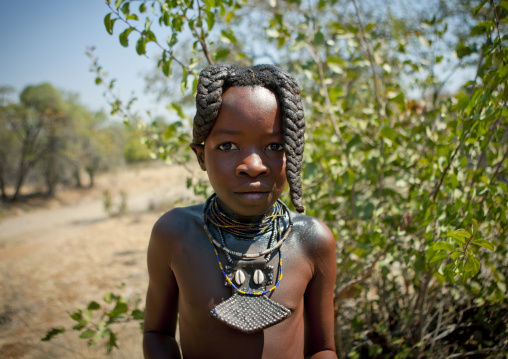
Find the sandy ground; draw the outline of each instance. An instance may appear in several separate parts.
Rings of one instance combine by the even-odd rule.
[[[79,333],[70,329],[75,323],[67,314],[85,308],[92,299],[103,304],[102,299],[107,292],[112,292],[134,301],[139,297],[143,302],[147,285],[146,260],[146,251],[151,228],[161,214],[176,205],[190,203],[194,200],[190,190],[185,188],[186,171],[178,167],[159,165],[126,169],[99,176],[93,190],[67,190],[59,192],[58,199],[45,204],[43,208],[32,208],[28,212],[25,207],[5,208],[0,215],[0,358],[106,358],[104,343],[88,347],[86,340],[78,338]],[[139,322],[115,325],[121,349],[113,352],[109,358],[142,358]],[[105,212],[102,197],[103,190],[110,190],[115,209],[120,201],[120,191],[127,193],[128,213],[122,216],[112,217]],[[40,342],[41,338],[53,327],[65,327],[68,331],[48,342]]]

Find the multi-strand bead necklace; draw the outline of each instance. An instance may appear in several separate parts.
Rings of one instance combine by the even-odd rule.
[[[204,206],[203,213],[203,227],[210,241],[214,247],[214,252],[218,262],[219,267],[225,278],[235,291],[241,294],[252,296],[259,296],[272,292],[279,284],[282,278],[282,256],[280,248],[282,244],[288,237],[292,228],[292,219],[289,211],[287,207],[283,202],[279,200],[275,203],[271,214],[264,217],[261,222],[253,223],[243,223],[230,218],[223,212],[219,209],[217,194],[213,194],[207,200]],[[238,288],[231,280],[226,273],[219,256],[217,248],[223,250],[229,262],[233,262],[232,256],[243,259],[252,259],[259,258],[264,256],[266,261],[269,261],[271,253],[279,248],[279,276],[275,285],[271,288],[267,290],[256,292],[244,291]],[[244,253],[231,250],[226,245],[222,230],[244,239],[256,239],[271,231],[270,239],[268,243],[268,249],[255,253]],[[211,222],[216,227],[222,242],[218,242],[212,235],[208,227],[207,222]],[[285,218],[288,218],[288,225],[287,230],[283,231]],[[274,245],[275,238],[278,238]]]

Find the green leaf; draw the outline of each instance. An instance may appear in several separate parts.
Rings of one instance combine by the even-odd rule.
[[[215,7],[215,0],[203,0],[205,1],[206,9],[209,11]]]
[[[205,10],[206,16],[207,14],[206,20],[208,27],[208,31],[210,31],[213,27],[215,23],[215,15],[213,12]]]
[[[323,45],[325,41],[325,37],[324,37],[323,33],[319,32],[317,32],[314,37],[314,42],[313,40],[314,46],[319,47]]]
[[[472,241],[472,245],[473,244],[480,246],[489,250],[493,252],[495,251],[495,247],[489,241],[482,239],[476,239]]]
[[[88,323],[88,320],[80,320],[79,323],[72,327],[73,330],[80,330],[84,328]]]
[[[104,300],[106,303],[110,303],[114,300],[118,300],[119,298],[119,297],[110,292],[106,293],[106,294],[104,298]]]
[[[139,55],[146,54],[146,41],[145,37],[141,36],[138,40],[136,44],[136,51],[138,54]]]
[[[93,337],[95,335],[95,331],[91,329],[88,329],[82,333],[79,337],[83,339],[87,339]]]
[[[347,67],[347,63],[341,58],[340,57],[335,55],[330,55],[332,56],[328,56],[327,61],[326,61],[328,66],[333,72],[338,74],[342,74],[344,71],[343,69]]]
[[[111,318],[115,318],[123,314],[128,312],[128,307],[126,303],[119,301],[118,301],[114,309],[109,313],[106,314]]]
[[[397,138],[397,132],[391,127],[387,126],[383,126],[380,131],[380,135],[385,138],[387,138],[393,141]]]
[[[450,281],[450,282],[455,283],[455,274],[456,268],[454,264],[450,264],[446,265],[443,271],[444,276]]]
[[[486,20],[477,24],[471,31],[471,36],[476,36],[490,33],[494,28],[495,26],[494,21],[490,20]]]
[[[90,310],[96,310],[100,308],[100,305],[95,301],[91,301],[93,302],[90,302],[87,309]]]
[[[466,261],[465,267],[464,268],[465,272],[469,272],[470,275],[473,276],[477,274],[480,268],[480,264],[478,260],[479,259],[474,258],[476,257],[470,256]]]
[[[107,352],[109,355],[111,351],[115,346],[118,350],[118,347],[116,339],[116,335],[111,331],[109,333],[109,339],[107,345]]]
[[[170,77],[171,73],[171,60],[167,60],[163,62],[162,69],[163,73],[166,77]]]
[[[59,334],[61,334],[65,332],[65,329],[63,328],[53,328],[45,334],[47,335],[40,340],[43,341],[49,341],[54,337]]]
[[[128,47],[128,37],[131,32],[134,29],[129,27],[120,34],[119,38],[120,42],[123,47]]]
[[[486,4],[488,0],[482,0],[482,2],[473,9],[473,14],[476,15],[478,14],[482,7]]]
[[[121,11],[127,18],[130,13],[130,2],[125,2],[121,9]]]
[[[401,109],[405,108],[406,103],[405,102],[405,98],[403,93],[401,92],[397,94],[389,99],[392,102],[398,104]]]
[[[78,321],[82,320],[82,311],[80,310],[74,313],[69,314],[69,315],[74,321]]]
[[[145,22],[145,30],[146,32],[150,31],[151,21],[149,17],[146,17]]]
[[[463,244],[465,244],[465,239],[469,239],[471,236],[472,235],[468,232],[462,229],[458,229],[460,230],[453,230],[446,233],[446,236],[452,238],[455,242]]]
[[[114,13],[110,13],[106,15],[104,19],[104,24],[108,33],[111,35],[113,34],[113,26],[117,19],[111,19],[111,15]]]
[[[450,257],[451,257],[451,259],[455,261],[458,258],[464,254],[461,252],[455,252],[453,253],[452,253]]]
[[[237,39],[236,38],[231,30],[223,30],[220,35],[219,38],[220,36],[221,41],[228,43],[236,44],[237,43]]]
[[[446,251],[453,252],[455,251],[455,247],[451,244],[447,242],[437,242],[432,245],[432,249],[437,250],[442,250]]]
[[[140,309],[134,309],[131,314],[134,319],[139,320],[143,320],[145,315],[144,311],[138,310]]]
[[[473,218],[472,221],[472,234],[474,235],[478,230],[478,224],[477,220]]]
[[[175,103],[172,103],[170,106],[170,108],[176,112],[180,118],[184,118],[186,117],[182,109],[182,107]]]
[[[444,252],[437,252],[432,258],[430,261],[430,263],[434,263],[438,261],[440,261],[444,259],[449,257],[449,254]]]
[[[178,42],[177,35],[178,34],[174,33],[169,37],[168,42],[168,46],[171,48],[172,47]]]
[[[139,20],[138,16],[135,14],[131,14],[126,16],[126,20],[137,20],[135,21]]]
[[[501,1],[497,6],[503,7],[504,9],[508,11],[508,1]]]
[[[230,50],[225,48],[224,48],[217,50],[215,54],[215,60],[221,60],[226,59],[229,54],[230,54]]]

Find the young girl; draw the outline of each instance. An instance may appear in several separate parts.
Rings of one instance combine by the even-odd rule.
[[[143,345],[146,358],[289,358],[335,358],[333,296],[336,269],[335,242],[330,229],[319,220],[300,214],[303,210],[300,173],[304,142],[304,119],[299,87],[291,75],[275,66],[262,65],[244,69],[231,65],[212,65],[202,71],[199,79],[192,147],[215,192],[204,204],[183,208],[176,208],[163,215],[154,226],[148,250],[149,285],[147,294]],[[291,212],[279,199],[289,181],[292,203],[299,213]],[[179,322],[180,347],[175,339],[177,318]]]

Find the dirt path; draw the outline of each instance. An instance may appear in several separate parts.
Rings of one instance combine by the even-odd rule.
[[[189,203],[194,198],[185,187],[185,174],[181,168],[160,165],[154,167],[131,169],[105,175],[97,179],[96,188],[85,196],[81,193],[69,192],[61,194],[68,205],[59,205],[13,216],[0,220],[0,281],[2,289],[0,293],[0,358],[105,358],[105,349],[101,346],[89,347],[72,330],[45,344],[39,340],[52,327],[70,327],[74,324],[67,314],[79,308],[84,309],[90,300],[100,301],[106,292],[112,291],[127,298],[143,298],[147,283],[145,259],[147,243],[152,226],[159,216],[177,202]],[[111,358],[142,358],[138,323],[133,323],[117,327],[121,350],[114,352]],[[128,215],[111,217],[105,213],[102,198],[103,190],[109,190],[112,195],[114,209],[118,206],[121,190],[127,194]]]

